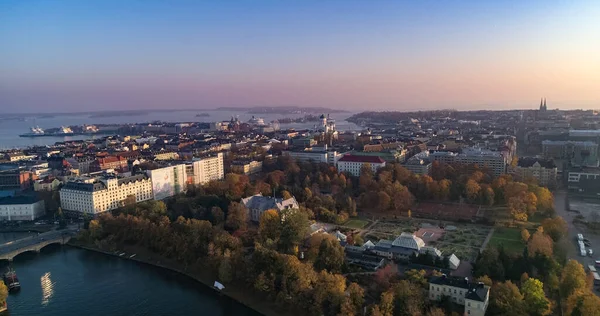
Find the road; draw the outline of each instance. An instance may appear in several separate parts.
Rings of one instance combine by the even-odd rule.
[[[567,222],[569,231],[568,234],[568,240],[567,259],[574,259],[578,261],[583,265],[587,272],[587,265],[593,265],[595,260],[600,260],[600,255],[596,252],[600,250],[600,236],[586,233],[585,229],[581,229],[572,223],[577,213],[573,212],[568,212],[568,206],[566,202],[567,192],[563,190],[558,190],[554,193],[555,203],[555,209],[558,215],[562,217]],[[594,253],[593,257],[587,256],[581,256],[577,242],[577,234],[582,233],[590,242]]]

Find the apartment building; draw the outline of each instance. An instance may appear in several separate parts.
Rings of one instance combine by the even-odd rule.
[[[160,200],[170,197],[183,192],[186,190],[186,166],[183,164],[175,164],[177,165],[167,166],[160,168],[150,170],[146,170],[147,176],[151,179],[152,185],[153,199]]]
[[[261,172],[263,164],[262,161],[234,161],[231,165],[231,171],[235,173],[238,173],[242,174],[249,175]]]
[[[465,311],[463,315],[484,316],[489,304],[489,287],[481,283],[469,282],[468,278],[451,277],[444,275],[429,280],[429,299],[435,301],[439,301],[444,297],[448,297],[453,303],[465,306]]]
[[[81,214],[85,213],[92,216],[115,209],[125,204],[127,200],[135,198],[135,202],[138,202],[153,199],[152,180],[144,174],[140,174],[132,176],[120,176],[113,174],[105,174],[97,177],[80,177],[67,182],[60,191],[60,196],[61,206],[64,211],[70,213]]]
[[[456,162],[462,164],[472,166],[476,165],[480,168],[488,168],[491,172],[493,176],[499,176],[506,173],[507,160],[505,156],[498,152],[493,151],[484,149],[476,148],[465,148],[462,153],[457,155],[455,159]]]
[[[375,173],[380,168],[385,166],[386,162],[382,158],[375,156],[359,156],[347,154],[342,157],[337,161],[337,165],[338,171],[343,172],[348,172],[355,176],[360,176],[360,172],[362,168],[365,164],[369,164],[371,169]]]
[[[224,179],[224,170],[223,153],[219,153],[213,156],[201,158],[194,158],[191,164],[191,168],[188,164],[187,175],[188,179],[187,184],[201,185],[205,184],[211,181]]]
[[[556,187],[557,175],[558,170],[552,159],[548,159],[528,157],[523,157],[518,160],[517,166],[509,168],[509,172],[517,179],[522,180],[529,178],[533,178],[536,179],[539,185],[550,187]]]

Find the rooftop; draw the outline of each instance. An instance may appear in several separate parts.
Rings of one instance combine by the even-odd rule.
[[[381,157],[375,156],[360,156],[350,155],[346,155],[344,156],[337,161],[340,162],[351,162],[372,163],[385,163],[385,159],[384,161]]]

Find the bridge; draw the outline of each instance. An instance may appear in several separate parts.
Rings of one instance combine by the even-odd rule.
[[[0,245],[0,260],[7,260],[11,261],[18,255],[27,252],[40,252],[45,247],[52,244],[58,244],[62,245],[67,243],[71,239],[72,233],[66,229],[61,231],[53,231],[45,233],[8,242]]]

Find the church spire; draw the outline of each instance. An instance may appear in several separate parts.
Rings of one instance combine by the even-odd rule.
[[[541,98],[540,103],[539,110],[542,110],[543,108],[543,98]]]
[[[544,110],[547,110],[546,99],[547,98],[544,98],[543,107]]]

